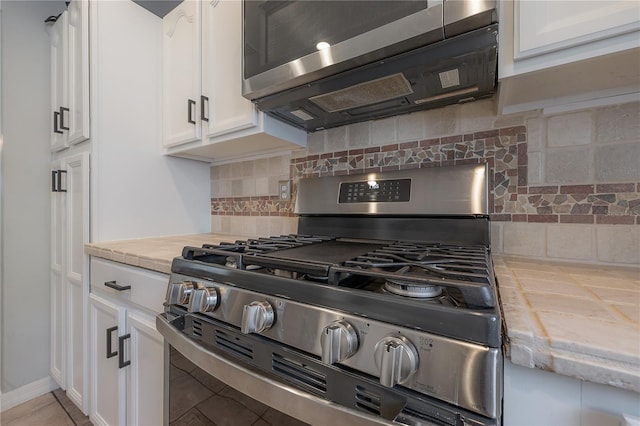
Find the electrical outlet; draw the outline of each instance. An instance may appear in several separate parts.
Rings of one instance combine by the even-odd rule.
[[[291,181],[289,180],[281,180],[283,181],[278,181],[279,195],[279,199],[282,201],[289,201],[291,197]]]

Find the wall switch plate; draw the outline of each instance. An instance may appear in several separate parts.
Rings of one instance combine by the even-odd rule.
[[[282,181],[278,181],[279,195],[279,200],[284,201],[289,201],[291,197],[291,181],[289,180],[280,180]]]

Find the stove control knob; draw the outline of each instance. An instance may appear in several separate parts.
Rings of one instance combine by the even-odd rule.
[[[244,306],[241,327],[241,332],[245,334],[254,333],[259,333],[269,329],[275,321],[275,314],[273,309],[269,302],[265,301],[256,301]]]
[[[214,311],[217,307],[219,299],[217,289],[212,287],[207,287],[205,288],[200,288],[193,291],[189,301],[188,312],[202,313]]]
[[[194,283],[189,281],[185,281],[177,283],[170,283],[167,290],[167,303],[173,305],[179,304],[182,305],[187,304],[192,293],[194,289]]]
[[[356,331],[348,322],[338,320],[333,322],[324,328],[321,335],[322,361],[328,365],[343,361],[354,355],[358,348],[358,337]]]
[[[381,340],[376,344],[374,352],[375,362],[380,374],[380,383],[384,386],[390,387],[406,382],[417,369],[419,362],[418,354],[414,346],[408,339],[403,336],[387,336]]]

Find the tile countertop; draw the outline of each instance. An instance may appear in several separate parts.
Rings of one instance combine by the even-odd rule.
[[[507,341],[506,354],[514,364],[549,371],[592,382],[606,384],[640,393],[640,269],[609,266],[595,266],[514,258],[493,255],[493,259],[506,326]],[[85,245],[85,252],[89,255],[169,274],[173,257],[180,256],[183,246],[200,246],[204,243],[230,242],[247,237],[206,233],[200,234],[93,243]]]
[[[602,265],[595,266],[580,264],[559,263],[498,256],[493,256],[495,270],[507,333],[507,355],[513,364],[545,370],[591,382],[606,384],[640,393],[640,269]]]
[[[188,246],[201,247],[204,243],[217,244],[223,241],[230,242],[247,239],[247,237],[206,233],[202,234],[196,234],[162,237],[156,237],[85,244],[85,254],[133,266],[140,267],[164,273],[170,274],[171,264],[174,257],[181,255],[183,247]]]

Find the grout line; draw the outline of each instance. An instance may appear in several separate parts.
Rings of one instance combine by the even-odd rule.
[[[61,389],[57,389],[52,392],[58,403],[68,415],[74,425],[79,426],[92,426],[92,424],[87,416],[78,409],[71,400],[68,399],[65,392]]]
[[[66,408],[62,403],[54,391],[51,392],[51,393],[60,407],[62,408],[74,425],[77,425],[69,412]]]

